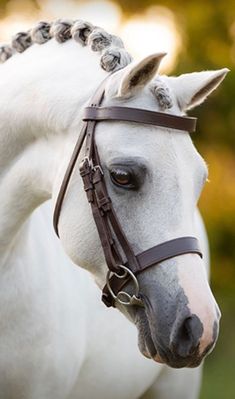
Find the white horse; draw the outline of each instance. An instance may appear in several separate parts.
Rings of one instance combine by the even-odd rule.
[[[50,28],[47,24],[40,24],[30,33],[17,35],[12,46],[1,47],[0,60],[6,60],[16,51],[20,52],[29,47],[23,54],[16,54],[0,66],[0,184],[1,190],[0,213],[0,399],[89,399],[93,398],[132,399],[140,398],[177,399],[197,399],[200,385],[200,367],[190,368],[199,365],[217,339],[220,313],[207,281],[206,270],[208,259],[206,235],[196,205],[207,176],[206,164],[196,150],[187,132],[176,132],[172,129],[121,122],[106,122],[98,124],[96,136],[107,186],[121,224],[135,251],[139,252],[166,240],[184,235],[193,235],[200,239],[204,260],[193,254],[182,255],[146,270],[138,277],[141,291],[146,299],[146,307],[128,310],[124,307],[107,309],[100,299],[100,288],[104,286],[107,268],[94,222],[76,165],[63,205],[59,222],[60,242],[51,228],[53,208],[80,127],[83,108],[108,71],[128,64],[130,60],[119,39],[80,21],[75,24],[60,20]],[[220,84],[228,69],[187,74],[177,77],[155,76],[163,54],[155,54],[113,73],[109,79],[104,104],[121,104],[181,115],[201,102]],[[50,202],[33,211],[51,198]],[[137,343],[137,330],[139,335],[139,350]]]

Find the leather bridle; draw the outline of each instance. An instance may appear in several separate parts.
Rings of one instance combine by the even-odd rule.
[[[102,300],[108,306],[115,306],[116,301],[125,305],[142,305],[142,301],[139,295],[139,286],[136,276],[148,268],[170,258],[189,253],[194,253],[202,257],[198,241],[195,237],[181,237],[162,243],[135,255],[131,246],[120,224],[107,191],[103,172],[95,139],[95,130],[97,122],[110,120],[128,121],[136,123],[147,124],[189,132],[194,132],[196,125],[196,118],[177,116],[169,114],[142,109],[114,106],[100,107],[104,96],[107,77],[100,85],[90,101],[89,106],[85,108],[82,128],[64,177],[56,202],[53,220],[54,229],[59,238],[58,225],[61,209],[71,176],[84,143],[85,141],[85,155],[79,167],[81,176],[88,201],[90,204],[93,216],[101,242],[108,269],[106,284],[102,293]],[[131,278],[134,283],[135,291],[132,296],[122,289]]]

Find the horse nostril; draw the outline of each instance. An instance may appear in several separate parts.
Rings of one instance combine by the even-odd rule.
[[[203,332],[203,326],[200,320],[195,314],[191,316],[186,318],[180,323],[177,319],[174,327],[172,333],[170,343],[170,349],[177,355],[182,357],[186,357],[193,354],[197,348],[201,337]]]

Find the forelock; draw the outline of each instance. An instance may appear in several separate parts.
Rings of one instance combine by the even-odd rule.
[[[160,78],[162,77],[157,77],[151,82],[149,87],[152,94],[154,95],[158,102],[160,109],[164,110],[169,109],[173,107],[173,96],[168,85]]]
[[[159,75],[150,82],[147,87],[147,91],[148,95],[154,96],[157,101],[160,110],[165,111],[173,108],[175,101],[174,102],[175,96],[171,89],[168,85],[163,76]],[[110,77],[106,85],[106,94],[107,98],[117,98],[121,99],[121,97],[118,97],[118,92],[121,80],[125,72],[121,70],[110,76]],[[133,97],[138,96],[138,92],[134,94],[133,93]]]

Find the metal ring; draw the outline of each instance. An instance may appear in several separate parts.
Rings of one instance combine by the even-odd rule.
[[[109,270],[107,274],[106,280],[106,284],[110,293],[114,300],[123,305],[129,306],[133,305],[144,306],[142,301],[139,297],[139,284],[137,279],[133,272],[128,268],[127,267],[122,265],[118,265],[118,267],[124,270],[124,274],[120,275]],[[116,295],[113,291],[110,285],[110,279],[112,275],[115,275],[117,278],[122,279],[126,278],[128,273],[134,283],[135,293],[131,295],[124,291],[119,291]]]

